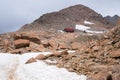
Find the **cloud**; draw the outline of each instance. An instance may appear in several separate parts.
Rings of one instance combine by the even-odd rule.
[[[108,15],[112,15],[112,17],[115,13],[116,14],[120,15],[120,9],[119,11],[120,5],[119,6],[120,0],[2,0],[0,3],[0,33],[6,32],[9,31],[14,31],[18,29],[23,25],[27,23],[29,23],[38,18],[43,14],[51,12],[60,10],[69,6],[75,5],[78,4],[82,4],[87,6],[99,13],[103,15],[104,16]]]

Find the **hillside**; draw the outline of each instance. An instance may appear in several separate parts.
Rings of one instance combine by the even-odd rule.
[[[84,21],[89,21],[95,24],[91,26],[93,26],[99,28],[106,28],[110,26],[109,24],[110,23],[106,21],[102,16],[102,15],[99,14],[93,10],[83,5],[74,5],[76,6],[72,6],[61,10],[57,12],[48,13],[43,15],[39,18],[31,23],[32,24],[27,24],[22,27],[19,31],[29,31],[34,30],[32,31],[43,30],[53,29],[51,30],[58,29],[56,30],[60,29],[64,29],[66,27],[71,27],[75,28],[76,23],[77,24],[81,24],[84,25]]]

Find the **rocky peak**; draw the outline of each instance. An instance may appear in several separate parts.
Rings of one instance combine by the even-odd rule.
[[[55,29],[64,29],[66,27],[72,27],[74,28],[76,24],[81,24],[86,20],[92,21],[93,22],[97,24],[94,26],[99,27],[108,27],[109,25],[109,23],[99,14],[93,10],[85,6],[80,4],[81,5],[77,5],[66,8],[61,10],[57,12],[48,13],[43,15],[32,23],[30,24],[25,25],[18,31],[25,31],[36,30],[34,31],[38,30],[42,30]]]
[[[118,15],[113,15],[115,16],[106,16],[105,19],[110,23],[115,26],[117,23],[117,21],[119,17]]]

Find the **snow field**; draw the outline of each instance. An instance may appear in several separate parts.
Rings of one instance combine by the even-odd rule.
[[[33,57],[35,57],[40,54],[45,54],[43,55],[50,54],[52,53],[48,52],[42,52],[40,53],[28,53],[21,55],[14,54],[0,53],[0,80],[85,80],[88,78],[84,75],[77,75],[77,74],[72,72],[68,72],[67,70],[63,68],[59,68],[55,66],[47,65],[45,62],[41,61],[36,62],[29,64],[25,64],[25,62],[29,59]]]

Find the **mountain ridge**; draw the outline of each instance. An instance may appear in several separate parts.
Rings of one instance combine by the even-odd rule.
[[[120,17],[118,15],[110,16],[109,15],[103,18],[107,19],[106,20],[114,26],[118,25],[117,24],[117,22]]]
[[[44,14],[39,18],[32,22],[32,23],[24,25],[21,29],[18,30],[21,31],[27,31],[36,30],[34,31],[38,30],[42,30],[55,29],[64,29],[66,27],[72,27],[74,28],[76,24],[84,24],[82,23],[86,20],[91,21],[97,24],[93,26],[107,28],[109,26],[109,22],[102,17],[103,16],[99,14],[93,10],[83,5],[79,4],[80,5],[71,6],[67,8],[61,10],[57,12],[55,12]]]

